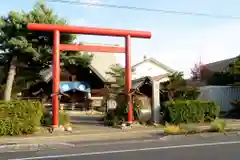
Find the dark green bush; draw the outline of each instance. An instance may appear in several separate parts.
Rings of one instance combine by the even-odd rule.
[[[45,111],[41,119],[41,124],[44,126],[51,126],[52,124],[52,115],[48,112],[50,111]],[[70,118],[68,114],[63,111],[60,111],[59,114],[59,125],[63,125],[71,123],[70,122]]]
[[[104,119],[104,121],[105,125],[112,126],[118,125],[123,123],[127,121],[128,119],[128,108],[127,104],[123,103],[123,104],[117,106],[117,108],[113,110],[108,111],[105,116]],[[139,121],[139,118],[142,105],[139,100],[135,99],[134,103],[133,104],[133,117],[135,121]]]
[[[188,123],[197,123],[207,121],[212,121],[217,117],[218,117],[220,112],[220,108],[217,104],[212,101],[208,101],[190,100],[178,100],[176,101],[169,101],[165,103],[164,114],[164,120],[169,123],[171,124]]]
[[[40,126],[40,122],[43,112],[43,104],[40,102],[36,101],[18,100],[20,101],[15,100],[17,101],[4,102],[6,101],[0,101],[0,135],[14,135],[29,134],[35,132],[38,126]]]
[[[120,124],[126,121],[127,121],[127,113],[128,113],[127,109],[127,105],[121,105],[123,106],[118,106],[116,109],[107,111],[107,112],[104,118],[104,124],[110,126],[115,126]]]

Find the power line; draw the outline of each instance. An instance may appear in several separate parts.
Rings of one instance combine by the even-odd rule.
[[[167,14],[187,15],[194,16],[199,16],[212,18],[227,19],[240,19],[240,16],[222,15],[217,15],[204,13],[194,12],[187,12],[171,10],[158,9],[150,8],[145,8],[130,6],[116,5],[112,4],[100,3],[93,3],[77,1],[65,0],[47,0],[45,1],[51,2],[67,4],[71,4],[78,5],[86,6],[103,7],[108,8],[125,9],[138,11],[153,12],[159,12]]]

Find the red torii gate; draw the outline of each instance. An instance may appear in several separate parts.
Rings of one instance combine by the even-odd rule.
[[[59,89],[60,79],[60,51],[65,51],[69,50],[74,51],[101,52],[118,53],[125,53],[125,79],[126,91],[128,103],[128,122],[132,124],[133,116],[133,110],[131,100],[130,90],[132,86],[131,61],[131,38],[151,38],[151,32],[141,31],[126,30],[114,29],[99,28],[91,27],[87,27],[67,26],[63,25],[45,24],[41,24],[31,23],[26,27],[30,30],[41,31],[53,32],[53,58],[52,62],[53,66],[53,81],[52,94],[53,92],[52,101],[52,115],[53,113],[52,122],[53,128],[57,128],[59,124],[58,114],[59,112],[59,102],[58,95],[60,88]],[[106,36],[125,37],[125,47],[111,46],[86,45],[66,44],[60,44],[60,32],[76,34],[97,35]]]

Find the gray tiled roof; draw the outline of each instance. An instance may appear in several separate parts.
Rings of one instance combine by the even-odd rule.
[[[90,68],[105,82],[113,82],[115,81],[114,78],[107,74],[105,73],[109,71],[110,66],[117,63],[116,56],[112,53],[104,53],[98,52],[100,53],[94,53],[93,59],[91,63]]]
[[[205,64],[204,67],[205,67],[209,70],[213,72],[223,72],[227,70],[230,64],[237,60],[238,57],[233,57],[235,58],[231,58],[223,60],[221,60],[216,62],[208,63],[210,64]]]
[[[98,52],[96,53],[91,53],[89,54],[93,54],[93,59],[90,66],[89,67],[102,81],[107,82],[113,82],[115,81],[114,78],[107,74],[105,73],[109,71],[110,66],[117,63],[116,56],[115,57],[114,53],[106,53]],[[52,79],[52,75],[51,70],[52,70],[50,67],[49,69],[43,70],[40,74],[45,81],[48,81]]]
[[[138,79],[132,80],[132,89],[134,90],[140,87],[146,83],[144,82],[150,82],[151,84],[151,78],[149,77],[143,77]]]

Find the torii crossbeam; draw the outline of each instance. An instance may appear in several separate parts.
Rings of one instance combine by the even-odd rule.
[[[55,128],[59,127],[59,121],[58,117],[59,111],[59,101],[58,97],[60,81],[60,51],[65,51],[69,50],[74,51],[100,52],[119,53],[125,53],[125,87],[127,96],[128,104],[128,122],[132,124],[133,116],[133,110],[130,91],[132,86],[131,59],[131,38],[146,38],[151,39],[151,32],[141,31],[128,30],[112,29],[101,28],[89,27],[65,26],[66,25],[43,24],[30,23],[27,27],[29,30],[40,31],[53,32],[53,72],[52,103],[52,114],[53,112],[52,123],[53,127]],[[86,45],[64,44],[60,44],[60,32],[68,33],[73,34],[78,34],[95,35],[106,36],[125,37],[125,47],[111,46]]]

